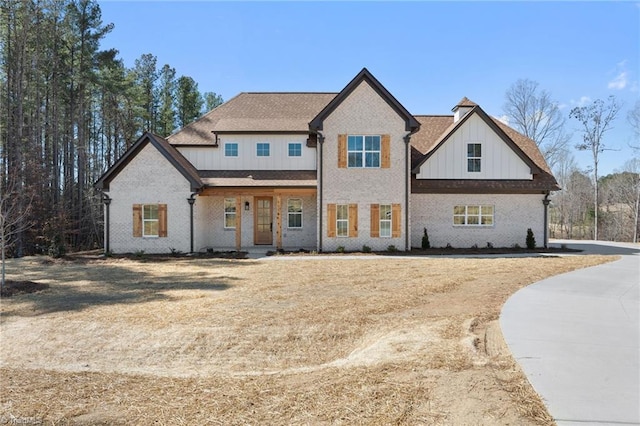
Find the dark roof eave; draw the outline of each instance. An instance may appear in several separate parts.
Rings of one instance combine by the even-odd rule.
[[[182,154],[165,140],[149,132],[145,132],[94,184],[94,188],[100,191],[109,191],[109,184],[148,143],[150,143],[189,181],[191,191],[196,192],[203,188],[203,183],[199,177],[196,170],[182,155]]]

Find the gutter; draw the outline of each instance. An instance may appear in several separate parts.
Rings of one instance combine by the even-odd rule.
[[[550,191],[546,191],[545,196],[542,202],[543,202],[544,208],[544,227],[543,232],[544,238],[544,249],[548,248],[548,207],[550,202],[549,197],[550,195]]]

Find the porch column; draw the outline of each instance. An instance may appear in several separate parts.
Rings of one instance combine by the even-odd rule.
[[[281,202],[281,197],[278,193],[276,196],[276,249],[282,249],[282,225]]]
[[[235,238],[236,250],[239,251],[241,250],[242,234],[241,227],[242,229],[242,197],[237,195],[236,200],[236,223]]]

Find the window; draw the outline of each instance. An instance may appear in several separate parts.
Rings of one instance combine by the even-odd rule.
[[[379,207],[380,234],[380,237],[391,237],[392,213],[392,206],[388,204],[381,204]]]
[[[288,156],[291,157],[301,157],[302,155],[302,144],[300,143],[289,143],[288,146]]]
[[[349,237],[349,205],[345,204],[340,204],[336,206],[336,219],[337,237]]]
[[[150,205],[143,205],[143,214],[142,218],[143,226],[143,237],[159,237],[159,227],[158,204],[152,204]]]
[[[232,229],[236,228],[236,200],[233,198],[228,198],[224,200],[224,228]]]
[[[494,223],[494,207],[491,205],[460,205],[454,206],[453,221],[454,225],[481,226],[492,226]]]
[[[167,204],[134,204],[132,214],[133,212],[133,237],[167,237]]]
[[[468,172],[481,172],[481,144],[477,143],[468,143],[467,146],[467,166]]]
[[[238,144],[236,143],[225,143],[225,148],[224,153],[225,157],[238,157]]]
[[[270,156],[270,144],[268,143],[257,143],[257,156],[262,157],[266,157]]]
[[[302,199],[288,199],[288,228],[302,228]]]
[[[380,135],[374,136],[348,135],[347,148],[348,168],[380,168],[380,144],[381,139]]]

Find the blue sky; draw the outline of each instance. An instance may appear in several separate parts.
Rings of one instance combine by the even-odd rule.
[[[567,117],[571,108],[594,99],[615,95],[624,104],[613,129],[605,135],[605,144],[618,151],[607,151],[601,155],[601,175],[617,170],[634,154],[628,146],[634,140],[626,115],[638,99],[640,81],[640,5],[632,2],[234,2],[100,1],[103,23],[115,23],[115,28],[102,43],[102,48],[116,48],[128,68],[144,53],[152,53],[158,57],[158,68],[167,62],[181,75],[191,76],[198,82],[200,91],[218,92],[226,100],[243,91],[339,91],[365,66],[413,114],[449,114],[452,107],[465,95],[491,115],[502,117],[505,91],[518,79],[525,78],[536,81],[560,104]],[[574,132],[572,145],[582,140],[577,121],[568,119],[568,130]],[[578,163],[584,169],[591,164],[590,154],[575,152]]]

